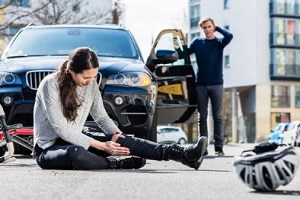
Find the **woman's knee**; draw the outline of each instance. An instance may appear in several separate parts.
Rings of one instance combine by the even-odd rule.
[[[114,142],[117,142],[120,137],[123,138],[125,138],[125,136],[121,134],[115,134],[113,135],[111,140]]]
[[[86,170],[105,169],[109,168],[108,167],[108,162],[105,158],[92,153],[80,146],[71,146],[67,150],[72,162],[72,167],[73,169]]]
[[[80,157],[84,156],[84,155],[87,150],[86,150],[81,146],[73,145],[69,147],[68,146],[67,153],[72,160],[76,160],[80,159]]]

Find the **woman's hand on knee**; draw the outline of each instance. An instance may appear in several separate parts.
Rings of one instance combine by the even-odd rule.
[[[117,143],[113,141],[108,141],[106,142],[105,143],[105,147],[102,149],[106,152],[112,155],[119,156],[124,155],[128,155],[130,154],[130,150],[129,149],[125,147],[121,147],[120,144]]]
[[[119,134],[114,134],[112,137],[111,141],[116,142],[117,141],[119,137],[121,137],[125,138],[125,136],[121,133],[117,133]]]
[[[91,147],[93,147],[100,150],[104,151],[109,154],[114,155],[119,155],[117,156],[125,155],[129,155],[130,153],[130,152],[129,148],[123,147],[122,148],[120,144],[113,141],[101,142],[94,139],[93,138],[91,145]]]

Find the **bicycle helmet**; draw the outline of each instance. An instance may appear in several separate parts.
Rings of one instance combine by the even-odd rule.
[[[260,191],[272,191],[282,185],[286,185],[291,182],[293,178],[294,178],[300,163],[300,157],[298,151],[294,147],[285,145],[279,145],[275,143],[266,142],[262,142],[250,150],[243,151],[240,157],[236,157],[234,164],[235,170],[239,178],[248,186],[253,189]],[[276,148],[280,146],[280,148]]]

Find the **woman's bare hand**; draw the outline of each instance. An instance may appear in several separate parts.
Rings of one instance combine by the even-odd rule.
[[[105,147],[102,149],[106,152],[110,154],[115,156],[128,155],[130,154],[130,150],[129,149],[125,147],[121,147],[120,144],[117,143],[113,141],[109,141],[105,142]]]

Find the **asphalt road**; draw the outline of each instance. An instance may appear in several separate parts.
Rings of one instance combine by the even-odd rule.
[[[80,199],[95,200],[113,199],[124,200],[155,200],[153,199],[199,200],[203,199],[230,200],[234,199],[253,200],[261,199],[266,200],[270,199],[274,200],[278,199],[300,199],[300,170],[298,170],[296,177],[286,186],[280,186],[275,192],[265,193],[256,191],[248,187],[240,181],[234,171],[233,166],[234,156],[240,155],[241,151],[253,147],[253,144],[228,144],[223,148],[227,156],[221,157],[214,157],[213,146],[209,144],[209,155],[205,157],[203,163],[198,171],[194,170],[174,161],[157,161],[147,160],[146,166],[138,170],[110,170],[88,171],[44,170],[40,169],[31,157],[16,156],[16,161],[8,163],[0,164],[0,199],[3,200],[61,200],[75,200]],[[300,151],[299,146],[296,150]]]

